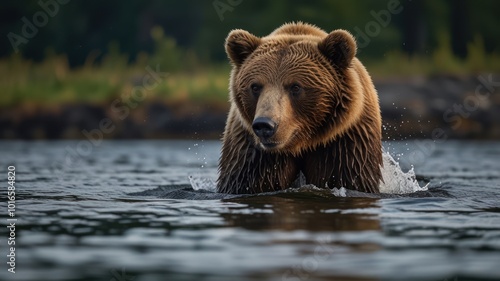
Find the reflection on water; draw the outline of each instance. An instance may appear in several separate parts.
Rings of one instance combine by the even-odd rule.
[[[429,182],[429,191],[425,193],[375,198],[365,197],[336,197],[329,191],[306,188],[272,194],[233,197],[191,189],[189,175],[212,180],[216,175],[220,142],[164,141],[107,141],[74,165],[65,167],[60,177],[55,177],[50,165],[64,157],[66,146],[75,147],[75,142],[0,142],[2,170],[8,165],[15,165],[18,226],[16,244],[18,256],[17,272],[14,276],[6,271],[5,258],[0,280],[297,280],[500,280],[500,143],[448,142],[414,169],[418,177]],[[385,144],[393,155],[417,149],[410,144],[393,142]],[[404,169],[408,169],[408,160],[401,156]],[[6,227],[1,227],[0,235],[7,237]],[[1,220],[5,222],[6,212],[0,212]]]
[[[237,207],[229,208],[230,212],[222,215],[227,225],[246,229],[263,231],[268,230],[295,231],[295,230],[314,231],[318,232],[323,231],[357,231],[380,230],[379,218],[374,210],[372,214],[350,212],[350,210],[357,209],[372,209],[377,208],[376,199],[366,198],[339,198],[323,199],[312,196],[306,196],[309,194],[293,194],[287,193],[280,196],[267,196],[230,199],[227,201],[237,202],[245,205]]]

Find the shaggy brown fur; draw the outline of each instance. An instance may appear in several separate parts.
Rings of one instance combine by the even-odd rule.
[[[230,81],[230,94],[231,106],[224,133],[222,153],[219,165],[218,191],[225,193],[255,193],[287,189],[296,179],[301,171],[307,182],[321,188],[343,187],[366,192],[378,193],[381,176],[382,155],[381,146],[381,119],[377,93],[365,68],[356,57],[356,44],[352,35],[345,30],[335,30],[329,34],[314,26],[301,23],[284,24],[266,37],[259,38],[243,30],[233,30],[226,39],[226,51],[233,66]],[[276,126],[272,136],[258,136],[252,128],[252,124],[259,116],[273,121]]]

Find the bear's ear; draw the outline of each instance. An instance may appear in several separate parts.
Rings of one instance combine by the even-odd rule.
[[[244,30],[238,29],[230,32],[226,39],[225,46],[226,52],[231,62],[237,66],[240,66],[244,61],[261,43],[261,39],[255,36]]]
[[[352,60],[356,54],[356,50],[357,46],[354,38],[349,32],[344,30],[339,29],[333,31],[324,38],[319,44],[318,42],[318,47],[322,54],[326,56],[334,65],[339,67],[343,69],[349,66]]]

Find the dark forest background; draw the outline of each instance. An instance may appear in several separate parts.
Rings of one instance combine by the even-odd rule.
[[[115,0],[101,1],[92,0],[88,1],[70,1],[66,4],[59,4],[60,10],[38,33],[34,38],[20,48],[24,57],[39,61],[44,59],[48,47],[57,53],[67,55],[69,63],[73,66],[82,65],[91,53],[98,51],[100,58],[105,54],[111,42],[117,42],[120,51],[129,55],[133,61],[139,52],[154,52],[154,41],[150,34],[152,27],[162,26],[166,36],[173,37],[180,48],[193,50],[199,58],[207,62],[224,61],[226,57],[222,45],[224,38],[231,29],[238,28],[247,29],[256,35],[263,36],[285,22],[303,21],[315,24],[328,31],[338,28],[343,28],[355,33],[355,27],[359,27],[363,32],[368,22],[375,20],[371,13],[387,10],[388,0],[355,1],[317,0],[313,1],[289,0],[235,0],[205,1],[195,0],[173,1],[123,1]],[[400,0],[402,11],[392,16],[390,23],[378,36],[371,38],[370,47],[362,51],[361,58],[380,58],[390,50],[400,50],[409,55],[429,55],[448,35],[454,55],[464,59],[468,54],[467,46],[477,40],[483,41],[486,53],[498,52],[500,44],[498,13],[500,9],[500,2],[493,0],[450,0],[434,1],[430,0],[412,1]],[[21,34],[23,16],[32,22],[34,14],[42,9],[38,1],[26,1],[9,0],[1,2],[0,19],[0,31],[3,36],[4,43],[0,45],[0,56],[9,56],[13,49],[6,35],[10,32]]]

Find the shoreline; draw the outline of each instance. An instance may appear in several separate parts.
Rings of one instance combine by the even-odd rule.
[[[136,108],[130,108],[125,116],[108,103],[94,104],[67,104],[44,106],[27,103],[10,108],[2,108],[0,112],[0,139],[85,139],[85,132],[99,129],[105,119],[113,129],[103,133],[103,139],[158,139],[171,138],[175,139],[188,138],[221,139],[230,103],[203,104],[186,101],[169,102],[156,99],[145,101]],[[379,79],[374,82],[379,95],[383,126],[383,140],[400,140],[418,138],[431,138],[437,128],[449,138],[466,139],[500,139],[500,123],[494,120],[500,120],[500,81],[500,75],[485,74],[474,76],[464,76],[443,75],[427,77],[418,77],[395,79]]]

